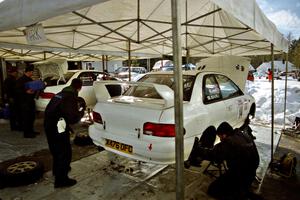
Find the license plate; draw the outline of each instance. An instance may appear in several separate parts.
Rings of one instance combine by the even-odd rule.
[[[125,153],[132,154],[133,150],[133,147],[130,145],[125,144],[111,140],[107,139],[106,140],[105,146],[107,146],[114,149]]]

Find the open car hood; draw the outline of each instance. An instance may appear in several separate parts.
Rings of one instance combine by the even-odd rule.
[[[33,63],[34,66],[39,70],[40,74],[40,78],[43,80],[48,77],[58,77],[59,80],[64,80],[64,74],[67,72],[68,68],[68,64],[66,60],[58,59],[55,59],[51,60],[47,60]]]

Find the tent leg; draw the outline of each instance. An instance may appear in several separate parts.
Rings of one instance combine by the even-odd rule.
[[[273,161],[274,145],[274,46],[275,45],[271,44],[271,69],[272,73],[271,90],[271,164]]]
[[[284,112],[283,125],[283,129],[285,129],[285,125],[286,113],[286,108],[287,92],[287,81],[288,65],[288,53],[287,51],[286,58],[286,68],[285,72],[286,70],[285,79],[285,87],[284,102]]]
[[[175,88],[174,92],[175,114],[175,121],[176,127],[175,125],[176,135],[175,139],[176,165],[176,200],[184,200],[184,175],[183,170],[184,160],[184,156],[183,149],[184,151],[183,134],[183,105],[182,100],[183,98],[182,69],[181,34],[180,1],[176,0],[171,0],[172,16],[172,27],[173,53],[174,65],[175,67],[174,72]]]
[[[128,68],[129,72],[128,70],[129,74],[129,81],[131,81],[131,42],[132,41],[128,40]]]

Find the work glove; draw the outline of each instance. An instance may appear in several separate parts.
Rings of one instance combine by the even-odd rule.
[[[60,118],[58,122],[57,121],[57,125],[58,133],[62,133],[66,131],[66,123],[64,119],[65,118]]]

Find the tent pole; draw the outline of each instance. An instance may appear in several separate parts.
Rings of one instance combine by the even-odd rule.
[[[106,55],[105,58],[105,70],[103,71],[107,72],[108,70],[108,55]]]
[[[189,61],[190,59],[190,50],[188,49],[186,49],[186,62],[185,63],[187,64],[191,62]]]
[[[0,93],[1,93],[0,97],[0,101],[3,103],[4,98],[3,83],[7,76],[7,69],[5,59],[0,57]]]
[[[129,81],[131,81],[131,42],[132,41],[128,40],[128,62],[129,76]]]
[[[139,44],[140,40],[140,19],[141,21],[140,16],[140,0],[137,0],[137,41]]]
[[[150,59],[148,57],[147,62],[147,70],[149,73],[151,68],[150,63]]]
[[[180,4],[178,0],[171,0],[172,16],[172,30],[173,50],[174,70],[175,88],[174,93],[175,115],[175,124],[176,134],[175,141],[176,163],[176,200],[184,200],[184,176],[183,171],[184,158],[183,127],[183,105],[182,101],[183,97],[182,71],[182,67],[181,36],[181,31]]]
[[[284,126],[283,124],[283,129],[285,129],[285,125],[286,113],[286,108],[287,92],[287,82],[288,66],[288,51],[286,54],[286,68],[285,72],[286,70],[285,79],[285,87],[284,102],[284,115],[283,122]]]
[[[274,144],[274,46],[272,42],[271,47],[271,69],[272,73],[271,88],[271,164],[273,161]]]
[[[105,65],[105,57],[106,56],[102,55],[102,70],[104,73]]]
[[[188,0],[186,0],[185,3],[185,23],[186,21],[185,30],[185,45],[186,55],[186,59],[185,64],[188,64],[189,62],[189,57],[188,42],[188,26],[187,22],[188,18],[187,20],[188,16]]]

